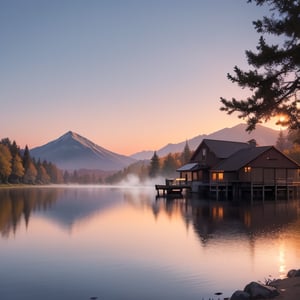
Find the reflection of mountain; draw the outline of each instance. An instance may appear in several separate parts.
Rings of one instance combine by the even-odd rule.
[[[46,211],[42,212],[43,216],[50,219],[54,221],[64,228],[70,228],[76,223],[89,218],[97,213],[101,211],[107,210],[116,204],[117,199],[115,194],[110,190],[102,189],[77,188],[75,189],[64,189],[57,199],[56,204]]]
[[[115,193],[108,189],[76,188],[75,189],[69,188],[20,188],[16,189],[6,189],[0,190],[0,232],[2,236],[8,236],[12,232],[16,233],[18,227],[22,220],[25,220],[26,226],[29,226],[30,217],[34,214],[38,214],[54,221],[64,228],[70,229],[74,223],[86,219],[100,211],[106,210],[115,205],[118,198]]]

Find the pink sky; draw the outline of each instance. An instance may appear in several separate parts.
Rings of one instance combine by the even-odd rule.
[[[1,88],[0,93],[1,108],[0,115],[0,138],[9,137],[23,147],[27,144],[31,148],[44,144],[71,130],[114,152],[128,155],[144,150],[156,150],[168,143],[177,143],[204,133],[208,134],[225,127],[231,127],[241,122],[237,115],[229,116],[220,111],[220,97],[242,97],[244,92],[227,80],[226,75],[236,65],[247,69],[245,50],[255,48],[259,37],[251,23],[267,12],[246,1],[190,0],[139,1],[135,0],[72,1],[68,0],[38,1],[16,1],[0,2],[0,36],[1,40],[0,73]]]

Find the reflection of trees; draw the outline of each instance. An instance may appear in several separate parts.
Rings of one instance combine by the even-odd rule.
[[[124,196],[125,201],[138,209],[151,209],[155,219],[159,219],[161,215],[166,215],[171,219],[178,219],[183,220],[186,227],[191,227],[197,235],[200,240],[202,245],[205,245],[211,241],[218,239],[224,239],[225,235],[230,239],[239,239],[243,236],[248,239],[252,246],[258,237],[268,235],[273,236],[279,234],[282,229],[288,228],[291,224],[295,224],[300,215],[300,201],[268,201],[251,204],[241,203],[236,203],[208,200],[200,200],[197,196],[181,197],[156,197],[149,193],[145,192],[133,193],[129,190]]]
[[[18,188],[16,189],[4,189],[0,190],[0,232],[2,236],[7,237],[11,232],[15,233],[22,219],[24,220],[27,227],[29,222],[30,216],[33,211],[40,210],[46,210],[57,200],[59,190],[55,189],[44,189],[26,188],[22,189]]]
[[[227,235],[234,237],[242,235],[247,236],[250,240],[259,236],[268,233],[275,234],[279,232],[281,228],[288,226],[292,222],[296,221],[300,213],[300,205],[299,201],[283,201],[259,203],[252,205],[245,205],[242,203],[235,205],[229,202],[223,202],[204,200],[189,198],[178,199],[158,198],[151,204],[154,215],[156,219],[162,211],[171,217],[177,217],[183,218],[187,228],[191,225],[204,245],[212,239],[223,238]]]

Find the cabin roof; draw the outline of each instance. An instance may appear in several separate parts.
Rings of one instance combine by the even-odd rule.
[[[188,163],[186,164],[181,167],[177,169],[177,171],[182,172],[187,171],[191,171],[199,169],[199,164],[197,163]]]
[[[264,146],[260,147],[249,147],[245,149],[241,149],[241,150],[235,153],[225,160],[216,165],[213,169],[213,170],[234,171],[241,169],[243,167],[258,157],[263,153],[272,148],[274,147],[272,146]]]
[[[252,146],[248,143],[243,142],[227,141],[221,140],[203,139],[203,140],[196,150],[192,158],[192,160],[197,156],[203,144],[207,144],[206,145],[217,157],[222,159],[230,157],[233,154],[242,149],[249,148]]]

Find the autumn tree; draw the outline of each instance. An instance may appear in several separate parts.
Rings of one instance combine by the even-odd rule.
[[[16,155],[12,155],[12,171],[9,178],[10,181],[19,183],[20,180],[24,175],[25,170],[22,163],[22,159],[18,153],[14,154]]]
[[[50,177],[45,168],[43,162],[42,164],[40,160],[39,159],[36,165],[37,172],[36,181],[36,182],[40,184],[46,184],[50,183]]]
[[[63,183],[63,174],[61,170],[56,167],[56,165],[50,162],[48,162],[44,161],[43,164],[50,178],[50,182],[53,183]]]
[[[10,182],[14,182],[19,183],[20,180],[24,175],[25,170],[22,161],[21,154],[19,146],[17,145],[15,141],[13,141],[9,146],[12,157],[12,171],[10,175],[9,180]]]
[[[221,110],[231,114],[235,111],[239,113],[238,117],[247,120],[247,131],[253,131],[257,124],[279,115],[286,116],[277,122],[279,124],[286,125],[290,129],[300,129],[300,99],[299,95],[300,81],[300,0],[289,1],[285,0],[248,0],[248,3],[254,2],[258,6],[268,5],[272,12],[271,16],[253,22],[256,31],[261,35],[256,48],[256,52],[249,50],[245,51],[248,63],[252,68],[248,71],[244,71],[235,65],[234,70],[234,75],[228,74],[227,76],[230,81],[237,84],[244,89],[248,89],[252,95],[245,99],[239,99],[233,98],[229,100],[221,98],[222,105]],[[278,42],[273,44],[267,41],[268,36],[272,36],[277,38]]]
[[[34,184],[36,181],[37,174],[37,170],[35,166],[35,165],[31,159],[26,165],[28,166],[25,168],[25,172],[23,178],[23,182],[27,184]]]
[[[12,167],[11,162],[12,158],[11,154],[7,145],[0,143],[0,181],[6,183],[8,182],[8,178],[11,173],[12,169]]]

